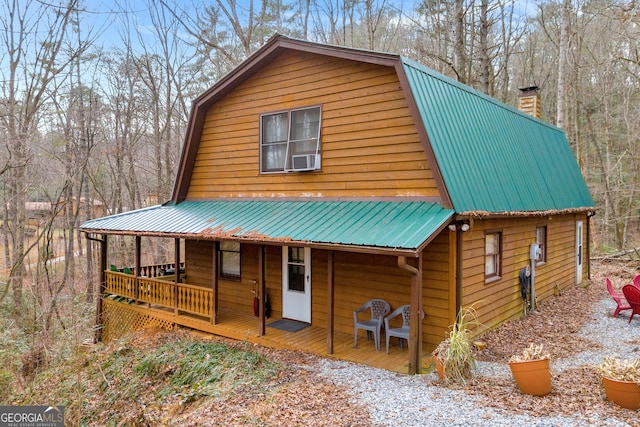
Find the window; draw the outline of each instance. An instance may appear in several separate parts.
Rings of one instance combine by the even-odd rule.
[[[536,242],[540,249],[540,251],[536,259],[536,265],[541,264],[546,262],[547,258],[546,254],[547,254],[546,248],[547,234],[547,226],[541,226],[536,228]]]
[[[288,247],[288,289],[291,291],[305,292],[305,249],[304,247]]]
[[[490,280],[499,278],[501,273],[501,232],[490,232],[485,235],[485,279]]]
[[[222,241],[219,246],[219,273],[220,277],[236,280],[240,280],[240,243],[236,242]]]
[[[261,115],[260,121],[260,169],[261,173],[313,170],[320,168],[320,131],[321,111],[319,106]]]

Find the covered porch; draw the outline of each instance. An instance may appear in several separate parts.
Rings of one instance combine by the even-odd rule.
[[[388,355],[385,350],[383,332],[381,350],[376,352],[373,340],[369,340],[362,329],[358,336],[358,347],[354,348],[354,334],[333,331],[317,325],[309,325],[298,331],[290,332],[270,326],[277,318],[267,318],[263,321],[250,313],[222,308],[217,313],[217,321],[213,323],[213,290],[182,283],[175,283],[175,276],[142,277],[116,271],[105,270],[105,293],[103,299],[103,327],[117,330],[116,323],[124,323],[116,317],[127,317],[127,323],[138,323],[138,327],[151,326],[160,326],[167,329],[180,326],[210,334],[278,349],[297,350],[320,356],[358,363],[402,373],[410,373],[408,343],[401,348],[396,337],[391,338]],[[418,373],[429,371],[432,361],[430,355],[420,350],[420,364],[417,368]],[[131,322],[132,317],[145,317],[146,321]],[[141,271],[160,271],[164,268],[145,268]],[[112,330],[109,334],[118,334]]]
[[[411,375],[422,371],[425,342],[432,346],[449,321],[455,288],[449,273],[453,260],[448,228],[453,212],[431,202],[349,201],[227,201],[195,202],[186,201],[89,221],[81,227],[89,239],[100,243],[102,282],[101,293],[113,302],[159,318],[167,325],[181,325],[209,333],[279,348],[290,348],[396,370],[407,370]],[[376,352],[374,343],[360,337],[358,349],[353,348],[353,310],[374,298],[386,299],[393,308],[408,305],[411,311],[407,346],[401,350],[395,337],[387,357],[383,333],[381,351]],[[160,268],[148,267],[142,257],[141,238],[174,238],[173,267],[184,265],[184,270],[173,268],[175,275],[159,277]],[[126,271],[110,271],[107,267],[109,235],[132,236],[135,242],[133,262]],[[310,323],[304,330],[293,333],[272,329],[268,323],[281,317]],[[272,300],[271,318],[262,303],[251,311],[249,285],[259,301]],[[423,256],[426,249],[429,254],[428,279],[424,277]],[[104,326],[103,308],[98,306],[96,324]],[[426,312],[429,327],[424,334],[420,313]],[[235,260],[234,268],[226,268],[228,260]]]

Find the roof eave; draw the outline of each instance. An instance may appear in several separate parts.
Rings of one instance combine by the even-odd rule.
[[[123,230],[85,229],[79,229],[89,236],[93,234],[148,237],[161,238],[204,240],[220,241],[221,240],[252,244],[272,246],[288,246],[309,247],[322,250],[384,255],[418,257],[420,253],[440,230],[418,248],[405,248],[357,245],[349,245],[330,243],[322,243],[306,241],[295,241],[288,239],[277,239],[269,238],[261,239],[233,236],[229,235],[221,236],[211,234],[191,233],[178,233],[146,232]]]
[[[558,209],[554,209],[533,211],[515,211],[493,212],[479,210],[462,212],[456,213],[456,218],[474,218],[483,219],[488,218],[525,217],[542,217],[556,215],[581,214],[586,213],[594,213],[599,209],[594,206],[585,206],[587,207],[582,207]]]

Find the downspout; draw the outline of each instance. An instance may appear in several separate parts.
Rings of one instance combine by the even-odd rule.
[[[462,305],[462,286],[463,268],[462,264],[463,244],[463,236],[461,230],[456,230],[455,235],[456,235],[455,266],[456,275],[455,280],[455,315],[459,312]]]
[[[587,231],[587,239],[586,250],[587,254],[586,258],[588,273],[588,279],[591,279],[591,272],[590,253],[591,231],[591,226],[590,228],[591,221],[591,217],[595,216],[597,212],[593,211],[587,214],[587,219],[586,223]]]
[[[398,256],[398,266],[403,269],[408,271],[412,274],[411,281],[411,306],[409,331],[409,353],[408,374],[416,374],[420,372],[421,366],[422,336],[422,255],[421,252],[418,258],[418,268],[413,267],[407,263],[406,256]]]

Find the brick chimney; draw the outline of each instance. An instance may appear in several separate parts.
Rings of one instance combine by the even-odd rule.
[[[531,86],[527,87],[519,88],[520,92],[518,99],[518,109],[537,118],[540,118],[541,114],[539,86]]]

